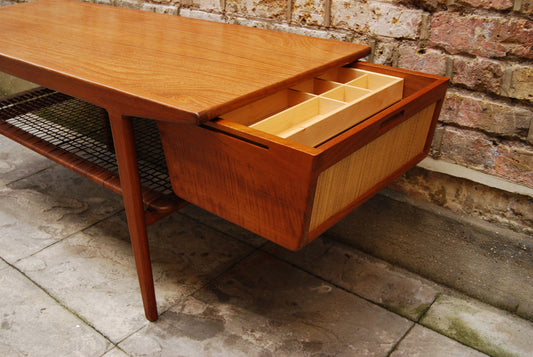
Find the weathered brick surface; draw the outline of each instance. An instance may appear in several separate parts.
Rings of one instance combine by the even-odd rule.
[[[220,22],[225,22],[225,20],[222,14],[214,12],[207,12],[199,10],[197,10],[193,8],[182,8],[178,11],[180,16],[193,18],[211,21]]]
[[[467,130],[463,130],[453,127],[448,127],[443,136],[441,147],[441,158],[462,165],[494,175],[498,176],[528,187],[533,187],[533,148],[520,142],[503,140],[497,141],[483,133]]]
[[[440,120],[445,123],[452,124],[473,129],[478,129],[482,130],[486,133],[496,136],[505,136],[519,139],[525,141],[527,137],[532,118],[532,113],[530,109],[526,107],[513,105],[502,102],[496,102],[487,98],[465,92],[449,91],[445,100],[441,114]]]
[[[326,26],[328,19],[326,16],[328,13],[327,5],[327,1],[319,0],[294,0],[292,4],[292,22],[302,25],[307,25]]]
[[[509,73],[510,80],[508,84],[502,88],[502,94],[513,98],[522,99],[533,101],[533,66],[514,65],[508,69]]]
[[[495,156],[495,165],[493,169],[490,173],[507,179],[511,177],[513,181],[527,186],[533,188],[533,151],[532,147],[521,143],[512,143],[507,146],[505,142],[501,142],[498,146]]]
[[[226,0],[226,12],[230,14],[258,18],[266,18],[281,21],[287,21],[287,12],[288,6],[286,0]]]
[[[479,170],[484,171],[490,170],[494,164],[494,149],[493,144],[487,136],[475,131],[470,131],[452,127],[446,127],[441,144],[441,157],[449,161],[465,166]]]
[[[441,46],[452,54],[468,53],[468,54],[486,57],[504,57],[508,55],[513,55],[531,59],[533,55],[531,48],[533,41],[533,23],[527,19],[509,17],[483,16],[470,15],[462,16],[457,13],[447,12],[438,12],[431,18],[431,41],[433,45]]]
[[[184,7],[190,7],[196,9],[202,10],[208,12],[223,12],[223,1],[219,0],[170,0],[172,1],[176,1],[180,3]],[[163,1],[169,1],[165,0]]]
[[[458,2],[477,8],[490,9],[503,10],[507,10],[512,9],[514,4],[513,0],[461,0]]]
[[[379,36],[398,38],[418,39],[420,36],[420,30],[423,20],[424,12],[420,10],[416,10],[388,3],[339,0],[331,0],[331,26],[354,30],[358,32],[370,33]]]
[[[498,224],[522,233],[533,234],[533,212],[531,208],[533,204],[533,198],[490,188],[465,179],[454,178],[444,174],[426,171],[420,168],[414,168],[391,184],[391,188],[404,192],[413,198],[445,207],[457,213],[467,216],[474,216],[490,222]]]
[[[178,7],[173,5],[162,4],[154,3],[155,4],[150,3],[146,3],[142,6],[141,10],[159,13],[162,13],[172,15],[177,15],[178,13]]]
[[[446,63],[447,56],[440,51],[431,49],[420,48],[412,44],[406,44],[400,46],[398,50],[398,67],[440,75],[446,75]]]
[[[5,6],[11,5],[16,3],[19,1],[4,0],[0,0],[0,7]]]
[[[157,5],[166,6],[172,6],[176,8],[179,6],[180,2],[179,0],[151,0],[143,2],[141,1],[137,1],[142,5],[141,9],[145,11],[153,11],[157,9]],[[163,12],[164,14],[164,11],[158,10],[154,11],[157,12]],[[110,4],[113,0],[109,0]],[[154,5],[156,5],[156,7],[150,7]],[[177,12],[173,14],[177,16]],[[127,0],[130,1],[132,0]]]
[[[514,10],[519,11],[525,14],[533,14],[533,0],[515,0],[515,3]]]
[[[500,61],[491,60],[480,57],[476,58],[472,58],[461,56],[455,56],[453,60],[453,75],[451,79],[453,84],[461,84],[471,89],[490,92],[500,94],[505,70],[505,64]]]
[[[435,131],[429,153],[428,155],[433,158],[437,160],[440,156],[440,153],[442,141],[442,139],[446,130],[446,126],[439,122],[438,121]]]
[[[228,23],[251,27],[273,30],[277,31],[293,33],[312,37],[332,39],[340,41],[345,41],[349,42],[353,40],[353,35],[348,32],[341,30],[335,31],[300,27],[298,26],[293,26],[286,23],[276,23],[268,21],[256,19],[250,19],[242,17],[234,17],[230,15],[226,17],[225,21]],[[364,38],[356,41],[358,43],[365,43]]]
[[[418,8],[429,11],[433,12],[439,9],[445,9],[447,5],[452,1],[450,0],[399,0],[398,3],[414,8]],[[391,1],[394,2],[396,1]]]
[[[372,43],[372,62],[380,64],[391,65],[395,65],[394,60],[395,62],[396,55],[398,48],[398,44],[396,41],[389,39],[381,39],[380,41],[376,41]]]
[[[139,10],[143,9],[143,7],[144,3],[140,0],[116,0],[115,5],[126,8],[136,9]]]

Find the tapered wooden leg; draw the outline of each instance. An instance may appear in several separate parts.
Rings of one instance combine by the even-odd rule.
[[[138,171],[132,124],[130,120],[120,115],[109,113],[113,139],[119,172],[120,182],[123,193],[123,197],[130,235],[137,271],[146,318],[151,321],[157,320],[158,316],[154,287],[147,235],[145,217]]]

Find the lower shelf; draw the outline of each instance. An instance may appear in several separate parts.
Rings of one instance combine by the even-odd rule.
[[[0,133],[16,141],[58,163],[118,193],[122,194],[107,112],[102,108],[55,91],[45,88],[37,88],[21,93],[0,99]],[[148,224],[188,204],[173,194],[157,126],[153,121],[139,118],[132,118],[133,123],[139,170]]]

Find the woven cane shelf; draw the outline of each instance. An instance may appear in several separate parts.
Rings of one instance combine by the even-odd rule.
[[[102,108],[58,92],[41,87],[0,99],[0,132],[10,138],[62,165],[122,195],[107,112]],[[146,220],[150,223],[156,220],[155,216],[164,216],[187,204],[173,194],[158,130],[155,122],[140,118],[133,118],[133,123],[137,153],[139,173],[143,194],[143,201],[148,214]]]

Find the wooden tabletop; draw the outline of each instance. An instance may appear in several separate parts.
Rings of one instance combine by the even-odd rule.
[[[369,51],[368,46],[247,27],[67,0],[38,0],[33,2],[0,7],[0,70],[76,96],[110,110],[119,110],[128,115],[146,116],[151,118],[194,123],[203,122],[302,79],[318,73],[330,67],[346,64],[366,55]]]

